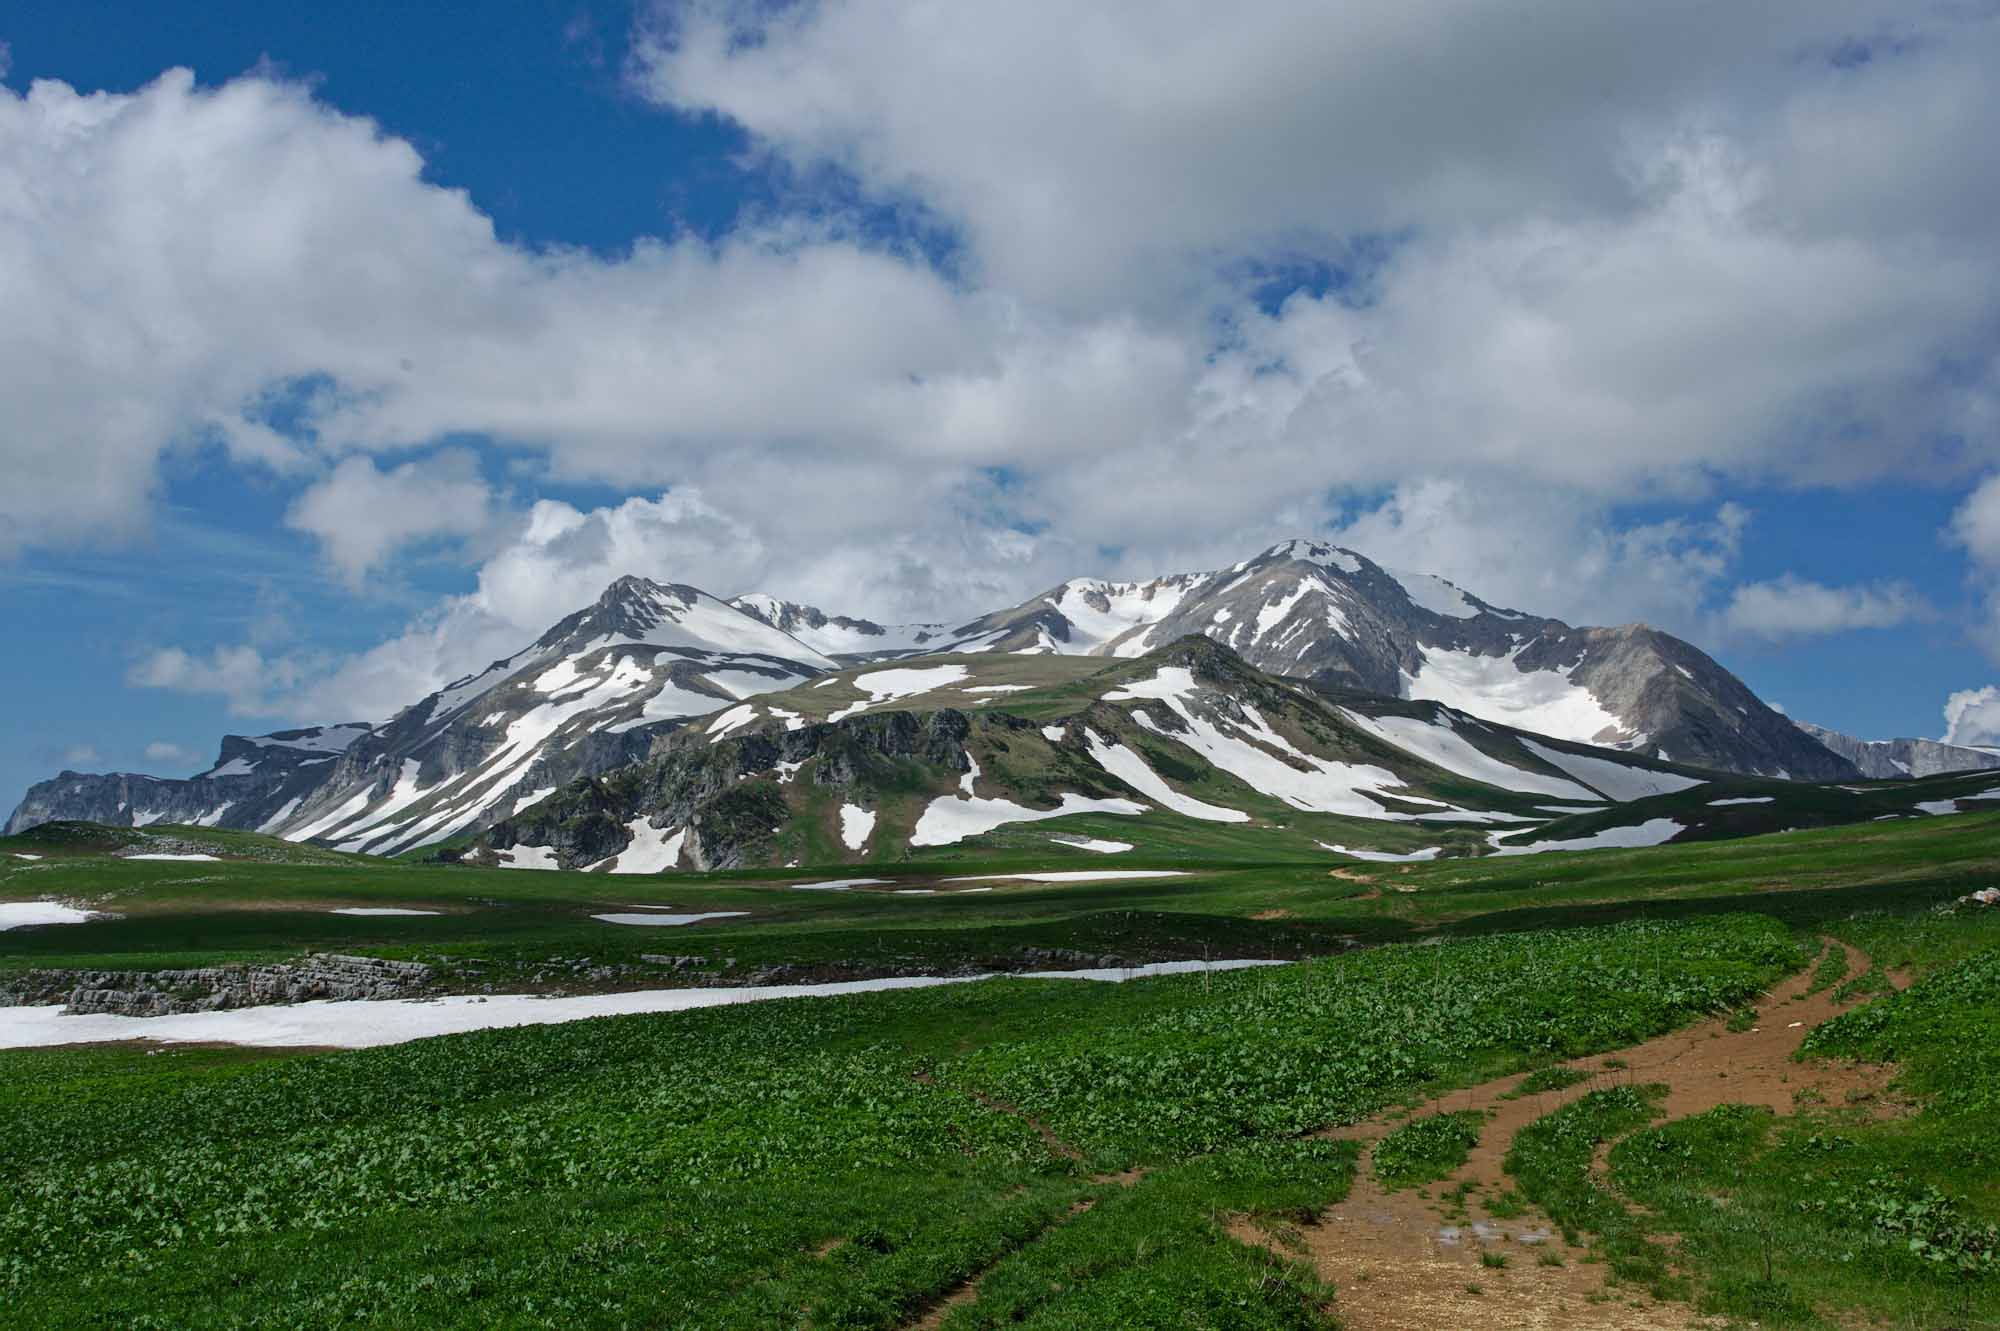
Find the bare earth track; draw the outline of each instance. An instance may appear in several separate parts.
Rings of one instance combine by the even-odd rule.
[[[1682,1304],[1657,1302],[1630,1288],[1606,1289],[1603,1268],[1564,1243],[1557,1227],[1532,1209],[1511,1218],[1495,1218],[1483,1203],[1509,1188],[1502,1163],[1516,1134],[1530,1123],[1594,1089],[1617,1084],[1665,1084],[1665,1115],[1675,1119],[1732,1103],[1762,1106],[1784,1115],[1811,1104],[1880,1105],[1890,1070],[1878,1066],[1799,1063],[1792,1058],[1808,1031],[1859,1001],[1840,1002],[1832,988],[1812,995],[1810,966],[1765,996],[1758,1026],[1733,1032],[1723,1017],[1574,1065],[1590,1078],[1560,1092],[1509,1097],[1523,1079],[1516,1075],[1455,1092],[1417,1109],[1333,1130],[1327,1136],[1373,1142],[1408,1117],[1471,1109],[1488,1115],[1478,1144],[1454,1175],[1425,1189],[1385,1193],[1364,1158],[1348,1198],[1282,1241],[1245,1220],[1231,1227],[1237,1239],[1306,1261],[1338,1292],[1335,1310],[1348,1331],[1571,1331],[1584,1328],[1651,1331],[1714,1326]],[[1870,969],[1866,955],[1828,940],[1845,951],[1850,977]],[[1444,1199],[1468,1187],[1462,1212]],[[1482,1254],[1505,1255],[1505,1267],[1486,1266]],[[1610,1142],[1597,1154],[1600,1170]]]

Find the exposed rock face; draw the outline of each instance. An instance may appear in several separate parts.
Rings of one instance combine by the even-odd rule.
[[[335,954],[314,954],[295,964],[149,971],[27,971],[0,984],[0,1006],[63,1004],[76,1014],[97,1013],[147,1017],[261,1005],[319,1000],[345,1001],[412,997],[428,991],[433,969],[423,964]]]
[[[323,784],[343,751],[371,732],[366,724],[351,724],[283,731],[263,736],[224,736],[216,765],[207,772],[187,779],[169,779],[129,773],[89,774],[66,771],[31,788],[4,829],[9,836],[49,821],[85,821],[108,826],[143,827],[157,822],[259,829],[270,817]]]
[[[481,840],[495,852],[521,846],[549,846],[562,868],[587,868],[626,850],[635,839],[631,824],[641,820],[652,828],[686,828],[682,864],[691,869],[737,869],[765,862],[771,840],[791,815],[785,799],[770,781],[745,781],[817,759],[810,781],[843,789],[879,780],[900,759],[954,772],[967,770],[966,741],[975,721],[961,710],[945,709],[926,713],[887,712],[789,730],[770,728],[714,744],[702,735],[678,734],[663,738],[649,760],[569,786],[518,815],[498,822]],[[1001,713],[977,718],[981,724],[1026,729],[1030,723]]]
[[[1955,772],[2000,769],[2000,751],[1956,745],[1920,738],[1905,738],[1882,741],[1866,741],[1805,722],[1796,722],[1798,728],[1831,751],[1855,765],[1863,776],[1873,779],[1931,776]]]

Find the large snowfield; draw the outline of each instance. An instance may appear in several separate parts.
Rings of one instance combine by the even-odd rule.
[[[1579,742],[1624,734],[1624,725],[1585,688],[1572,682],[1567,671],[1521,669],[1512,655],[1488,656],[1434,647],[1427,649],[1417,673],[1404,676],[1404,694],[1411,699],[1436,702],[1521,729]]]

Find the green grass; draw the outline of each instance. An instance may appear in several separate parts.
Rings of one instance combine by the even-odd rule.
[[[1537,1070],[1522,1080],[1512,1093],[1517,1095],[1540,1094],[1556,1092],[1588,1080],[1589,1074],[1582,1070],[1565,1065],[1557,1065]]]
[[[1704,1312],[1769,1326],[1833,1328],[1863,1317],[1894,1326],[1984,1326],[2000,1320],[2000,1045],[2000,913],[1959,909],[1893,914],[1873,910],[1833,924],[1832,931],[1882,960],[1922,972],[1910,991],[1859,990],[1879,997],[1809,1033],[1801,1056],[1891,1063],[1899,1070],[1895,1092],[1915,1102],[1916,1113],[1881,1116],[1876,1102],[1809,1104],[1790,1116],[1730,1103],[1698,1115],[1658,1124],[1643,1088],[1597,1091],[1521,1133],[1508,1163],[1525,1193],[1571,1230],[1585,1233],[1619,1276],[1669,1290],[1680,1288],[1647,1236],[1679,1235],[1678,1259]],[[1599,1142],[1612,1142],[1607,1161],[1615,1192],[1592,1186],[1586,1164]],[[1815,973],[1815,984],[1836,985],[1844,972]]]
[[[0,839],[0,900],[55,897],[119,913],[122,918],[0,934],[0,974],[35,967],[123,969],[278,961],[315,949],[480,965],[469,986],[515,981],[551,958],[639,966],[641,954],[665,952],[735,959],[737,972],[784,964],[868,973],[1001,962],[1030,948],[1068,948],[1141,960],[1228,954],[1279,957],[1322,954],[1348,941],[1396,941],[1433,933],[1502,932],[1633,918],[1688,918],[1751,907],[1809,931],[1872,908],[1905,913],[1953,900],[2000,875],[2000,814],[1976,814],[1647,850],[1396,865],[1346,865],[1338,878],[1324,852],[1274,848],[1270,835],[1221,824],[1165,827],[1167,849],[1103,856],[1050,846],[1051,824],[1000,829],[990,846],[945,848],[918,861],[867,864],[865,874],[910,887],[969,872],[1173,868],[1187,877],[1102,884],[998,884],[993,893],[934,897],[790,891],[786,883],[858,876],[854,865],[641,877],[487,870],[327,855],[327,864],[242,859],[208,863],[131,862],[26,838]],[[636,902],[749,912],[748,917],[666,932],[596,923],[590,914]],[[1099,815],[1062,820],[1054,831],[1132,840],[1131,820]],[[326,913],[338,905],[395,905],[444,911],[439,917],[351,918]],[[172,835],[220,836],[247,855],[294,849],[268,838],[175,828]],[[48,857],[32,864],[11,858],[16,846]]]
[[[710,976],[790,965],[802,976],[1016,964],[1035,949],[1124,956],[1323,956],[1300,966],[1116,986],[1012,981],[465,1036],[342,1055],[96,1048],[0,1053],[0,1288],[9,1326],[899,1325],[974,1280],[981,1297],[953,1311],[951,1325],[1100,1326],[1129,1304],[1134,1325],[1315,1326],[1326,1297],[1302,1269],[1226,1237],[1230,1213],[1295,1225],[1345,1193],[1353,1155],[1301,1135],[1459,1086],[1520,1071],[1524,1094],[1561,1088],[1564,1060],[1610,1052],[1703,1014],[1744,1010],[1830,931],[1876,958],[1865,976],[1816,970],[1812,983],[1870,1001],[1811,1037],[1816,1054],[1894,1062],[1915,1114],[1874,1122],[1867,1106],[1821,1105],[1793,1118],[1723,1112],[1656,1125],[1654,1104],[1631,1086],[1591,1092],[1523,1133],[1508,1161],[1520,1194],[1593,1243],[1616,1275],[1740,1319],[1814,1326],[1850,1308],[1913,1325],[1977,1325],[2000,1316],[1989,1260],[2000,1201],[2000,912],[1941,909],[2000,873],[2000,816],[1978,814],[1629,852],[1429,864],[1334,867],[1226,826],[1172,830],[1183,848],[1098,858],[1050,848],[1045,825],[1004,829],[989,844],[867,869],[904,887],[966,872],[1093,867],[1190,869],[1185,878],[1107,884],[1015,885],[960,898],[791,892],[786,883],[854,874],[852,867],[632,878],[453,868],[275,849],[262,837],[170,828],[242,857],[209,864],[115,861],[112,840],[4,841],[46,858],[0,861],[0,900],[61,896],[125,918],[0,935],[0,975],[38,966],[132,968],[280,959],[317,949],[443,960],[461,982],[511,987],[558,959],[640,967],[645,952],[705,955]],[[753,912],[748,920],[653,932],[599,924],[590,913],[640,901]],[[358,919],[324,913],[339,904],[439,908],[438,918]],[[1099,816],[1058,827],[1116,839],[1130,820]],[[1594,1186],[1588,1165],[1604,1141],[1615,1192]],[[1340,952],[1350,944],[1437,938],[1440,946]],[[1676,1271],[1647,1236],[1682,1234]],[[1148,1172],[1130,1188],[1091,1179],[1137,1166]],[[1892,997],[1886,971],[1918,978]]]
[[[1478,1141],[1485,1116],[1475,1112],[1452,1112],[1411,1119],[1380,1139],[1371,1153],[1371,1163],[1378,1180],[1387,1192],[1446,1178],[1462,1164]]]
[[[1551,1217],[1573,1243],[1576,1236],[1587,1232],[1617,1278],[1647,1286],[1657,1297],[1671,1297],[1682,1291],[1660,1251],[1647,1241],[1648,1224],[1615,1195],[1599,1186],[1590,1168],[1599,1143],[1626,1136],[1658,1116],[1656,1089],[1627,1085],[1592,1091],[1519,1132],[1504,1162],[1522,1194]]]
[[[1847,977],[1849,962],[1844,950],[1830,947],[1815,968],[1807,993],[1817,993],[1840,986]]]
[[[1091,1325],[1129,1305],[1129,1325],[1182,1325],[1189,1308],[1232,1309],[1219,1326],[1319,1326],[1321,1294],[1296,1270],[1233,1244],[1220,1229],[1224,1211],[1300,1218],[1343,1195],[1352,1148],[1298,1139],[1310,1127],[1355,1120],[1415,1090],[1637,1039],[1739,999],[1804,959],[1783,930],[1751,916],[1679,925],[1636,925],[1375,951],[1294,967],[1112,986],[1016,981],[476,1034],[349,1054],[270,1060],[167,1061],[121,1050],[0,1056],[0,1279],[14,1326],[244,1325],[757,1325],[810,1312],[817,1325],[892,1326],[980,1271],[982,1296],[959,1324]],[[1090,1182],[1093,1173],[1139,1166],[1152,1171],[1130,1190]],[[1655,984],[1641,959],[1663,948],[1676,964]]]

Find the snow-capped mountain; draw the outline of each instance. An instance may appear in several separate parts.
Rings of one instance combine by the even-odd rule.
[[[67,817],[127,826],[163,820],[248,828],[297,840],[322,839],[349,850],[394,853],[440,841],[498,819],[573,779],[642,759],[656,736],[691,716],[715,711],[752,694],[788,687],[836,666],[816,650],[697,589],[627,577],[612,584],[595,604],[564,619],[525,649],[431,695],[383,724],[225,740],[218,766],[203,776],[180,781],[67,773],[33,788],[8,825],[12,830]]]
[[[2000,750],[1951,744],[1923,738],[1903,738],[1881,741],[1862,740],[1805,722],[1796,722],[1799,728],[1837,754],[1853,763],[1866,778],[1889,779],[2000,769]]]
[[[1125,658],[1140,656],[1190,634],[1217,641],[1267,673],[1439,704],[1525,731],[1725,772],[1814,780],[1858,778],[1856,762],[1792,724],[1696,647],[1647,627],[1584,628],[1490,604],[1436,576],[1388,571],[1351,550],[1292,540],[1222,571],[1170,575],[1137,583],[1075,578],[1021,604],[957,625],[886,626],[756,594],[725,602],[694,588],[627,576],[523,650],[418,702],[386,722],[228,738],[212,771],[184,780],[67,772],[33,787],[7,824],[10,832],[61,818],[130,825],[161,821],[240,827],[382,854],[410,850],[490,825],[571,780],[645,758],[657,737],[685,720],[856,662],[960,652]]]
[[[917,651],[985,651],[1138,656],[1190,633],[1209,636],[1262,670],[1407,698],[1431,700],[1525,730],[1721,770],[1800,779],[1851,779],[1859,774],[1850,762],[1802,733],[1705,653],[1683,641],[1648,627],[1576,628],[1558,620],[1497,607],[1439,577],[1387,570],[1349,549],[1295,539],[1221,571],[1167,575],[1140,583],[1075,578],[1023,603],[927,637]],[[909,654],[895,642],[908,630],[882,629],[880,656]],[[809,607],[789,606],[794,619],[827,618]]]
[[[1383,861],[1640,846],[1933,811],[1919,792],[1883,798],[1866,789],[1730,776],[1522,732],[1444,706],[1268,675],[1210,639],[1192,635],[1137,659],[987,652],[871,664],[749,700],[665,737],[645,762],[579,781],[490,828],[463,857],[505,867],[633,872],[888,862],[969,845],[1095,858],[1133,850],[1177,856],[1218,844]],[[841,878],[824,885],[836,890],[880,880]]]

